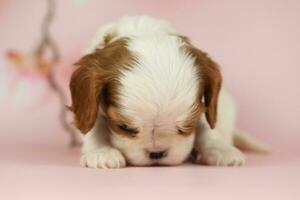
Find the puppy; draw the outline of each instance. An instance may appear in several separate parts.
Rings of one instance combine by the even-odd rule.
[[[74,124],[83,134],[83,143],[81,161],[82,166],[94,168],[120,168],[129,165],[139,166],[156,165],[177,165],[187,160],[194,148],[194,162],[220,166],[237,166],[245,164],[245,157],[238,147],[248,150],[267,151],[267,146],[235,128],[235,108],[231,97],[222,86],[222,78],[218,64],[211,59],[207,54],[193,46],[187,37],[179,35],[172,26],[165,21],[145,16],[140,17],[127,17],[105,25],[100,29],[86,53],[76,64],[78,67],[72,75],[70,83],[72,102],[70,109],[74,114]]]

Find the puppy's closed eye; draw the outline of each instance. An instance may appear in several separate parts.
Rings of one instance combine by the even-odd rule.
[[[185,127],[180,128],[182,127],[177,127],[178,134],[185,136],[188,136],[193,132],[194,126],[183,126]]]
[[[118,127],[119,129],[129,134],[134,135],[138,134],[138,130],[134,128],[132,128],[125,124],[119,124]]]

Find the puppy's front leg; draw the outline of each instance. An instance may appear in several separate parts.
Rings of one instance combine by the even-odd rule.
[[[207,123],[202,120],[197,135],[195,143],[195,149],[197,153],[195,157],[195,162],[215,166],[239,166],[245,164],[245,157],[242,152],[233,146],[232,142],[231,133],[226,135],[217,127],[211,130]]]
[[[124,157],[119,150],[112,147],[108,140],[109,132],[108,127],[107,129],[106,123],[103,117],[98,117],[94,128],[85,135],[83,135],[83,142],[82,153],[80,161],[81,166],[93,168],[121,168],[126,166],[126,162]]]

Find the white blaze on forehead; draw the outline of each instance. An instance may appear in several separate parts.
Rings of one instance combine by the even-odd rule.
[[[120,90],[120,103],[123,108],[122,112],[136,121],[154,120],[160,118],[167,120],[182,120],[190,114],[192,106],[196,101],[200,79],[197,75],[197,70],[194,64],[194,59],[180,48],[183,44],[177,37],[166,35],[157,35],[153,36],[141,36],[130,39],[128,44],[128,48],[133,54],[137,56],[137,63],[127,71],[123,71],[123,74],[120,78],[121,87]]]

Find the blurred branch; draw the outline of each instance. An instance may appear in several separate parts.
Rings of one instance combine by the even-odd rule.
[[[40,42],[36,49],[36,53],[40,68],[49,67],[48,77],[48,81],[51,88],[57,95],[59,99],[61,105],[59,117],[61,124],[65,131],[69,133],[70,139],[70,146],[72,147],[80,145],[80,143],[77,139],[75,130],[71,127],[67,121],[67,112],[65,107],[66,99],[65,95],[62,89],[56,81],[55,78],[53,68],[54,65],[57,64],[60,59],[60,54],[56,44],[51,37],[50,32],[50,26],[53,20],[56,7],[55,6],[55,0],[47,0],[47,12],[42,24],[41,33],[42,31],[42,37]],[[46,65],[51,65],[46,67],[43,61],[43,56],[48,47],[52,55],[52,60]]]
[[[55,1],[53,0],[47,0],[48,4],[47,8],[47,12],[42,24],[42,30],[41,28],[42,34],[42,39],[39,45],[38,46],[36,53],[37,53],[38,58],[41,58],[43,54],[47,47],[49,47],[53,54],[53,60],[54,62],[59,61],[60,57],[60,55],[56,44],[52,39],[50,36],[50,30],[49,30],[51,22],[53,21],[55,8]]]

